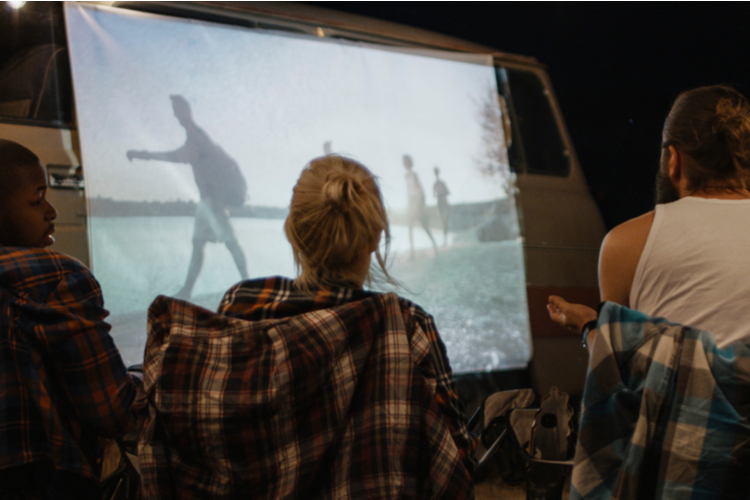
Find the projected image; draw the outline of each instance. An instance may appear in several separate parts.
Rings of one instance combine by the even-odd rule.
[[[390,273],[405,286],[393,291],[416,302],[434,316],[456,373],[525,366],[531,356],[522,249],[493,67],[488,56],[466,56],[378,48],[370,45],[170,19],[110,8],[65,4],[80,137],[86,177],[93,272],[102,284],[106,307],[111,311],[112,333],[127,363],[141,362],[146,336],[146,309],[157,294],[176,296],[215,310],[224,292],[238,280],[274,275],[295,276],[291,249],[282,229],[294,185],[304,165],[315,156],[334,153],[352,157],[369,167],[379,178],[391,225]]]

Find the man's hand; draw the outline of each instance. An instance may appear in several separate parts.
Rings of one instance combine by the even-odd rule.
[[[553,295],[549,297],[547,306],[551,319],[555,322],[571,331],[580,334],[583,327],[587,322],[597,319],[597,312],[593,309],[587,306],[580,304],[573,304],[566,301],[558,296]]]

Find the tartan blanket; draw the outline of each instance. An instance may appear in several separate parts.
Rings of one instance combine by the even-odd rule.
[[[175,299],[157,297],[149,311],[149,333],[144,362],[144,386],[135,405],[140,431],[138,450],[145,499],[162,498],[198,499],[211,498],[473,498],[472,479],[440,410],[435,393],[435,383],[420,371],[418,365],[431,357],[429,340],[419,329],[407,335],[397,294],[382,294],[334,307],[283,318],[253,321],[221,315]]]
[[[605,303],[600,313],[583,396],[583,410],[571,486],[571,499],[635,499],[658,498],[703,499],[742,499],[750,497],[750,425],[747,418],[750,411],[750,349],[748,345],[736,344],[720,350],[709,332],[669,322],[611,303]]]
[[[65,254],[45,249],[0,246],[0,470],[13,470],[15,466],[51,460],[57,470],[70,472],[97,481],[100,470],[100,437],[120,438],[132,423],[130,408],[137,392],[137,382],[129,376],[111,336],[99,283],[83,264]],[[5,488],[0,480],[0,497]]]

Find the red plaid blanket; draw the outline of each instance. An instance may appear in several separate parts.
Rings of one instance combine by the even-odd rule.
[[[411,304],[395,295],[362,293],[330,308],[311,307],[309,312],[272,319],[253,321],[216,314],[181,301],[159,296],[149,311],[149,340],[146,348],[144,391],[136,404],[141,430],[139,444],[144,498],[206,498],[247,496],[262,498],[472,498],[471,470],[474,439],[466,430],[463,415],[446,415],[445,397],[437,389],[451,373],[443,354],[418,321],[405,321],[404,304]],[[337,294],[327,289],[327,298]]]

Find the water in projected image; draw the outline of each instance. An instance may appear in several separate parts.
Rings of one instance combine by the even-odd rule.
[[[102,286],[116,342],[128,364],[141,361],[146,335],[145,312],[156,294],[179,295],[214,310],[225,290],[244,276],[294,275],[292,253],[282,229],[292,189],[303,166],[314,157],[331,151],[351,156],[369,167],[378,177],[392,225],[390,272],[406,286],[395,291],[419,304],[434,316],[455,372],[505,369],[525,365],[531,355],[522,249],[502,133],[494,72],[488,57],[465,57],[383,50],[370,46],[176,20],[103,8],[77,5],[66,8],[80,137],[90,203],[90,229],[93,269]]]

